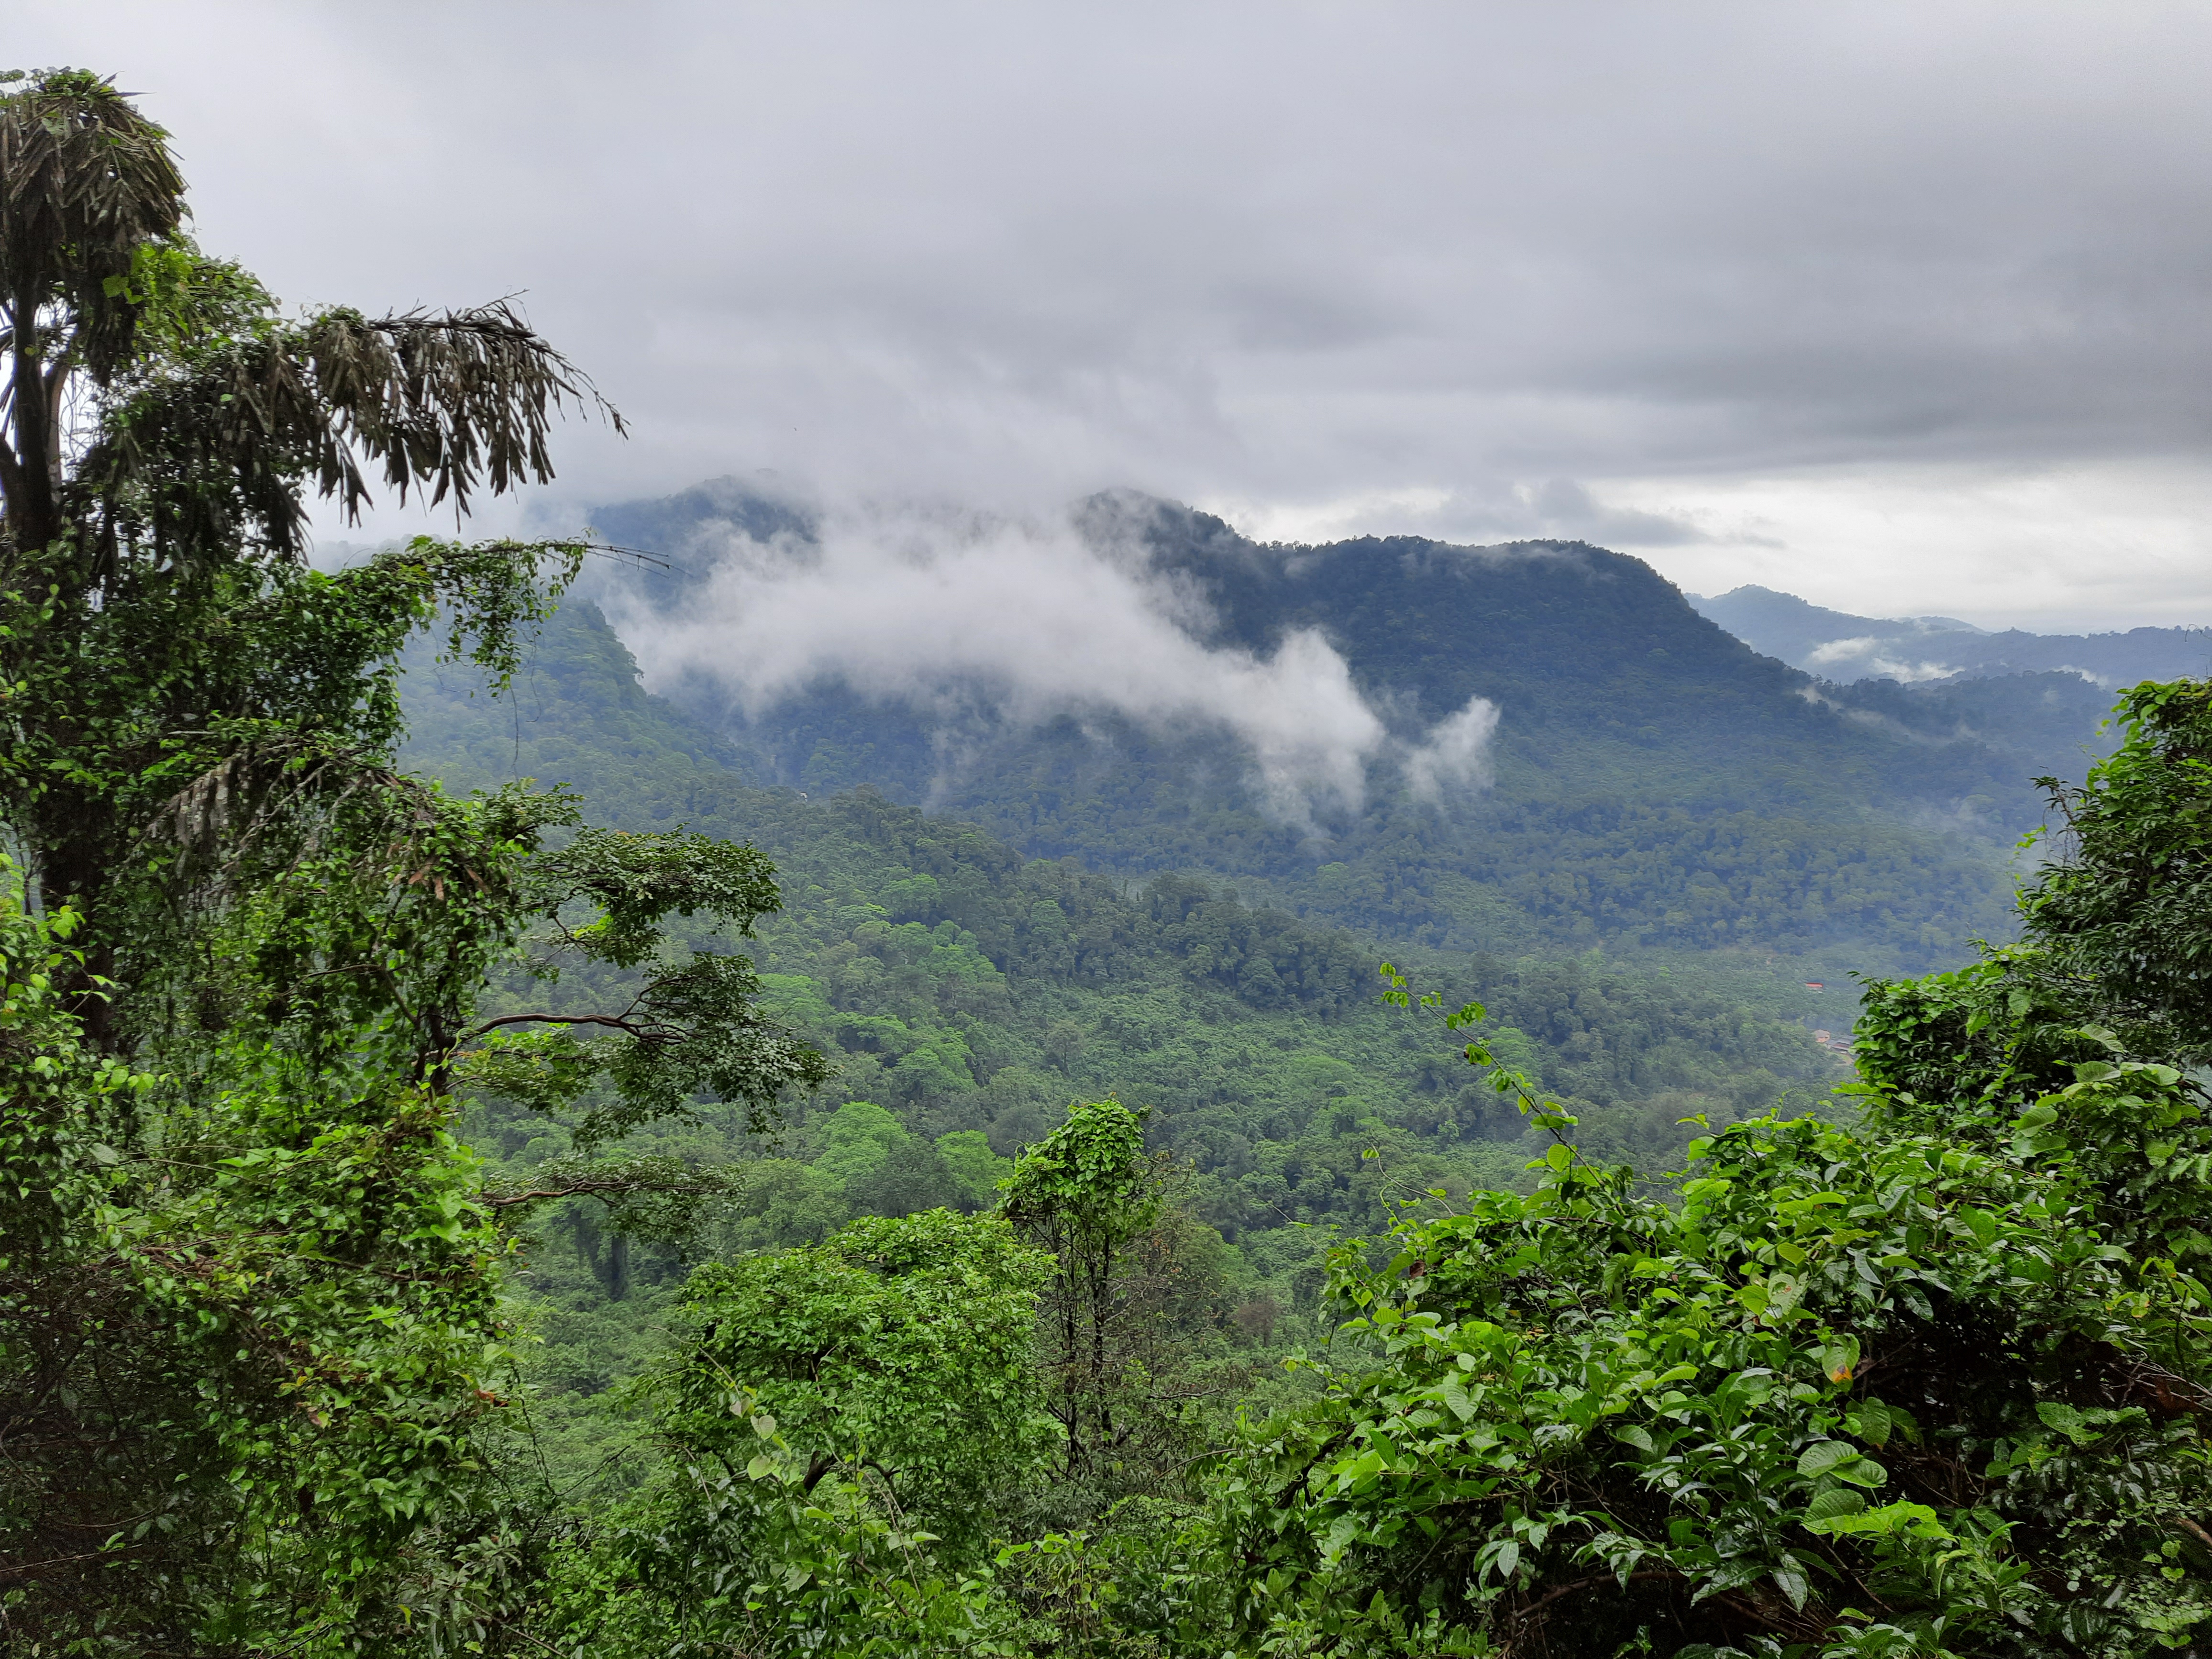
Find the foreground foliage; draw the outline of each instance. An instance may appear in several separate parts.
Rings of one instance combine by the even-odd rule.
[[[1357,1249],[1339,1252],[1334,1279],[1369,1364],[1338,1365],[1323,1405],[1270,1431],[1238,1461],[1225,1540],[1244,1561],[1247,1627],[1347,1647],[1678,1651],[2118,1655],[2192,1646],[2212,1615],[2212,1539],[2203,1516],[2212,1412],[2212,1137],[2203,1088],[2143,1039],[2191,1057],[2205,1037],[2187,933],[2164,939],[2133,927],[2137,908],[2191,914],[2209,891],[2198,828],[2212,797],[2203,688],[2140,687],[2122,703],[2123,744],[2069,799],[2078,837],[2025,896],[2028,941],[1960,973],[1870,988],[1853,1123],[1766,1117],[1706,1135],[1663,1200],[1555,1146],[1531,1195],[1485,1194],[1462,1214],[1404,1221],[1385,1265]],[[2132,1043],[2097,1021],[2116,1007],[2129,1015]],[[1566,1115],[1529,1101],[1547,1127],[1571,1129]]]
[[[582,544],[419,540],[332,574],[307,566],[303,530],[310,491],[357,513],[378,471],[388,489],[454,501],[549,477],[548,421],[592,392],[575,370],[507,308],[369,319],[344,309],[288,317],[250,276],[193,245],[167,136],[96,76],[59,70],[0,77],[0,839],[26,859],[0,867],[0,1632],[12,1653],[354,1653],[448,1638],[516,1568],[481,1437],[507,1371],[501,1292],[512,1218],[547,1199],[586,1190],[667,1227],[727,1178],[666,1160],[597,1155],[624,1130],[722,1103],[763,1121],[781,1089],[822,1080],[822,1058],[753,1007],[757,980],[732,943],[780,902],[765,860],[701,836],[581,833],[573,798],[517,787],[462,801],[396,768],[398,654],[411,634],[442,620],[447,649],[500,681],[586,551]],[[546,1183],[500,1192],[454,1133],[461,1083],[509,1093],[574,1145]],[[538,979],[617,969],[631,978],[612,1007],[476,1013],[488,975],[519,957]],[[667,920],[697,915],[690,951],[664,950]]]
[[[1291,1617],[1378,1640],[1431,1617],[1443,1625],[1607,1652],[1647,1632],[1666,1651],[1698,1642],[1753,1651],[1812,1642],[1833,1653],[2132,1650],[2212,1619],[2212,1565],[2198,1516],[2208,1468],[2202,1423],[2212,1298],[2184,1262],[2200,1251],[2212,1135],[2174,1068],[2124,1060],[2085,1062],[2077,1080],[2028,1108],[1927,1109],[1870,1093],[1860,1126],[1762,1120],[1700,1140],[1675,1204],[1638,1197],[1627,1179],[1560,1158],[1532,1196],[1486,1195],[1464,1215],[1405,1224],[1381,1269],[1347,1252],[1336,1279],[1373,1365],[1339,1370],[1327,1405],[1268,1438],[1241,1477],[1235,1533],[1261,1574],[1251,1617],[1274,1620],[1261,1591],[1311,1595]]]
[[[494,1404],[500,1337],[495,1269],[510,1249],[481,1198],[478,1160],[456,1140],[439,1102],[388,1077],[315,1072],[270,1052],[239,1051],[183,1105],[163,1079],[89,1052],[61,990],[76,968],[76,915],[26,915],[19,884],[0,896],[0,1382],[7,1455],[0,1465],[1,1625],[15,1652],[222,1650],[292,1642],[313,1650],[336,1633],[402,1617],[413,1542],[429,1517],[471,1507],[484,1473],[467,1451],[473,1423]]]

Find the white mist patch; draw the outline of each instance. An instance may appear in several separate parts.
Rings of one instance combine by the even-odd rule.
[[[1366,763],[1385,746],[1385,728],[1353,684],[1346,661],[1317,631],[1292,631],[1271,655],[1205,646],[1187,629],[1203,602],[1151,573],[1140,549],[1094,546],[1063,521],[990,520],[956,514],[842,508],[824,514],[811,540],[784,536],[762,543],[725,525],[708,526],[678,559],[710,572],[678,617],[655,613],[622,592],[605,596],[612,621],[637,653],[649,687],[703,675],[750,717],[812,687],[837,679],[871,699],[905,701],[950,720],[984,702],[1009,721],[1030,726],[1066,715],[1108,711],[1158,728],[1224,727],[1249,747],[1263,793],[1278,813],[1298,820],[1326,799],[1355,810],[1364,801]]]
[[[1457,713],[1431,728],[1425,738],[1408,752],[1404,768],[1409,788],[1418,799],[1438,801],[1448,789],[1480,789],[1490,783],[1489,746],[1499,721],[1499,710],[1491,701],[1477,696]]]
[[[1943,678],[1959,672],[1954,667],[1930,662],[1911,662],[1889,653],[1902,641],[1898,638],[1868,635],[1836,640],[1820,644],[1810,652],[1806,660],[1822,671],[1859,671],[1854,678],[1887,678],[1905,684]]]

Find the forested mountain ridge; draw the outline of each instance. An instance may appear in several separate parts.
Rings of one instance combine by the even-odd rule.
[[[1465,950],[1592,945],[1822,951],[1866,969],[1920,965],[2003,929],[2010,843],[2042,817],[2033,779],[2048,759],[1956,727],[1917,727],[1854,701],[1727,635],[1640,560],[1574,543],[1463,549],[1411,538],[1369,538],[1321,547],[1259,546],[1210,514],[1119,493],[1081,503],[1074,521],[1095,544],[1138,550],[1155,576],[1189,599],[1180,620],[1205,645],[1264,659],[1296,629],[1318,629],[1401,746],[1481,697],[1497,708],[1487,790],[1421,800],[1389,752],[1374,761],[1358,811],[1321,802],[1304,822],[1269,810],[1246,756],[1226,733],[1164,730],[1107,711],[1030,721],[969,708],[952,732],[940,706],[865,696],[830,678],[747,714],[711,671],[657,675],[656,684],[730,740],[752,777],[819,793],[861,785],[973,819],[1026,853],[1136,875],[1181,868],[1248,878],[1292,909],[1385,935]],[[593,515],[616,542],[668,552],[684,571],[634,580],[621,597],[647,616],[683,616],[715,561],[733,546],[805,545],[817,531],[805,510],[727,483]]]
[[[1424,1190],[1519,1183],[1542,1140],[1427,1030],[1378,1003],[1377,962],[1400,947],[1239,902],[1217,884],[1169,873],[1135,882],[1023,854],[983,830],[861,789],[824,799],[744,781],[731,740],[641,687],[632,657],[589,604],[571,603],[550,619],[504,696],[418,641],[403,684],[410,732],[403,762],[459,791],[524,780],[580,790],[592,821],[624,830],[688,829],[750,842],[775,860],[785,908],[759,926],[766,1004],[833,1059],[829,1083],[787,1104],[780,1133],[753,1137],[735,1109],[710,1107],[700,1123],[632,1138],[635,1152],[746,1171],[714,1247],[726,1253],[812,1243],[854,1217],[990,1205],[1010,1156],[1048,1133],[1073,1098],[1116,1097],[1149,1110],[1151,1142],[1191,1170],[1185,1202],[1213,1231],[1208,1291],[1285,1340],[1317,1313],[1322,1254],[1331,1237],[1387,1226],[1392,1202]],[[1808,1108],[1844,1073],[1808,1027],[1850,1024],[1850,990],[1814,994],[1773,966],[1623,965],[1593,954],[1552,960],[1489,955],[1433,963],[1432,983],[1488,1001],[1499,1022],[1494,1042],[1573,1103],[1592,1154],[1663,1162],[1676,1155],[1692,1114],[1727,1120],[1787,1100]],[[619,1440],[607,1390],[643,1365],[688,1265],[676,1251],[624,1238],[588,1199],[554,1214],[526,1278],[546,1431],[579,1471]],[[529,1185],[566,1146],[562,1131],[535,1115],[486,1103],[473,1109],[467,1131],[506,1181]],[[552,987],[556,1007],[622,999],[601,975]],[[548,988],[513,982],[489,999],[494,1012],[544,1001]]]

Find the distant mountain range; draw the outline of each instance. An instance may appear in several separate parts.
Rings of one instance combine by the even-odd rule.
[[[669,498],[599,508],[593,522],[613,542],[665,555],[678,568],[667,575],[612,579],[600,590],[654,687],[724,739],[748,777],[818,795],[860,787],[975,822],[1030,856],[1069,858],[1107,872],[1210,872],[1238,878],[1252,896],[1381,937],[1486,951],[1560,944],[1826,953],[1834,964],[1884,970],[1957,957],[1972,937],[2005,928],[2012,843],[2044,811],[2038,775],[2081,775],[2110,696],[2076,673],[2041,668],[1925,688],[1837,681],[1778,656],[1830,643],[1862,622],[1769,594],[1764,614],[1810,617],[1799,640],[1754,649],[1638,559],[1576,542],[1462,548],[1413,538],[1367,538],[1316,546],[1257,545],[1207,514],[1128,493],[1093,497],[1073,515],[1081,538],[1170,595],[1176,635],[1212,665],[1273,663],[1302,634],[1325,640],[1386,737],[1366,753],[1358,801],[1316,797],[1301,813],[1269,797],[1248,734],[1231,726],[1024,697],[1021,686],[958,676],[903,688],[868,674],[866,654],[763,695],[732,643],[724,661],[698,647],[702,617],[739,639],[744,611],[813,562],[835,560],[835,529],[805,505],[725,480]],[[1479,763],[1441,790],[1420,768],[1440,733],[1484,704],[1495,713]],[[915,620],[957,662],[966,623],[938,612]],[[2030,641],[1930,618],[1916,639]],[[694,641],[680,667],[655,651],[679,627]],[[984,587],[971,596],[976,611],[1017,602]],[[1759,610],[1742,591],[1699,606]],[[2061,650],[2064,667],[2117,668],[2111,653],[2078,664]]]
[[[1832,611],[1762,586],[1743,586],[1714,598],[1685,595],[1700,612],[1755,649],[1825,679],[1841,684],[1885,678],[1908,684],[1959,676],[1981,678],[2034,672],[2070,672],[2108,689],[2147,679],[2201,676],[2212,670],[2212,628],[2144,628],[2090,635],[2045,635],[2014,629],[1994,633],[1949,617],[1875,618]]]

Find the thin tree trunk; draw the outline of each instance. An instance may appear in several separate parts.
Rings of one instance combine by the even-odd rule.
[[[58,504],[61,457],[52,399],[55,388],[49,385],[37,323],[36,296],[17,295],[11,307],[15,337],[11,366],[9,410],[14,465],[9,470],[7,511],[9,535],[20,550],[44,548],[61,534]]]

